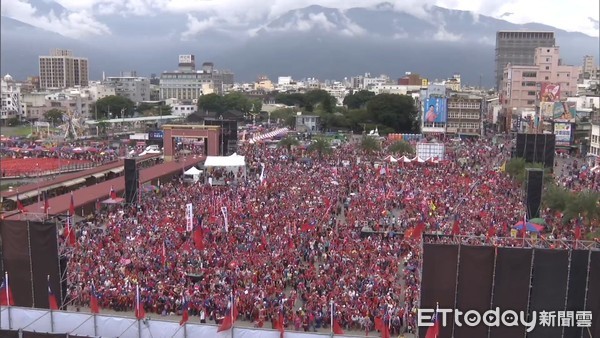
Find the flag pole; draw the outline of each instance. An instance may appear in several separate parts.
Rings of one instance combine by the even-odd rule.
[[[331,315],[330,313],[331,320],[330,318],[331,331],[331,335],[333,338],[334,334],[333,328],[334,322],[334,303],[333,299],[330,303],[330,309]]]
[[[10,285],[9,287],[8,273],[9,272],[5,271],[5,290],[7,302],[7,306],[10,306],[9,289]]]

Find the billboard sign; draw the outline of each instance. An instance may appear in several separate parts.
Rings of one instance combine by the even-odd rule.
[[[570,147],[572,143],[573,132],[572,123],[568,122],[555,122],[554,125],[555,142],[556,146]]]
[[[157,130],[155,131],[150,131],[148,134],[148,139],[151,140],[162,140],[164,136],[164,132],[161,130]]]
[[[429,97],[426,101],[424,114],[423,121],[426,123],[447,123],[447,98],[435,98]]]
[[[555,102],[560,100],[560,85],[558,84],[547,83],[543,83],[541,84],[540,95],[540,102]]]
[[[416,146],[416,155],[420,158],[426,160],[432,158],[439,160],[445,160],[445,143],[427,143],[423,142],[423,143],[419,142]]]
[[[553,108],[553,118],[555,121],[570,122],[575,122],[575,118],[577,114],[576,107],[576,102],[555,102]]]
[[[182,64],[188,64],[193,63],[194,59],[194,57],[195,56],[187,54],[189,55],[179,55],[179,63]]]

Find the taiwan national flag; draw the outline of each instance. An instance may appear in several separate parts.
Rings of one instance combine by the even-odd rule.
[[[429,327],[426,333],[426,338],[438,338],[439,336],[440,330],[440,326],[437,309],[433,318],[433,326]]]
[[[202,227],[203,221],[203,217],[199,215],[198,219],[198,223],[195,227],[193,233],[193,239],[195,248],[199,250],[204,250],[204,232]]]
[[[238,312],[237,313],[237,308],[232,294],[231,298],[224,318],[222,322],[217,331],[218,332],[220,332],[228,330],[232,328],[237,318]]]
[[[51,288],[49,277],[48,278],[48,294],[49,308],[52,310],[58,310],[58,305],[56,297],[53,292]]]
[[[341,335],[345,333],[344,332],[341,327],[337,319],[333,319],[333,326],[332,331],[333,329],[333,334],[337,334]]]
[[[10,287],[8,279],[8,274],[9,273],[5,272],[5,278],[1,285],[0,286],[0,305],[5,306],[14,306],[14,300],[11,288]]]
[[[179,324],[182,326],[186,324],[189,319],[189,314],[188,309],[189,311],[189,305],[188,301],[184,296],[184,302],[182,306],[182,318]]]
[[[136,288],[136,294],[135,311],[135,315],[138,320],[144,319],[146,316],[144,307],[141,300],[140,289],[139,284]]]
[[[98,297],[96,289],[94,284],[93,283],[91,287],[90,302],[90,308],[91,312],[95,314],[99,313]]]

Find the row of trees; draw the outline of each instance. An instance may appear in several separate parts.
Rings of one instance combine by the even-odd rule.
[[[554,213],[562,213],[562,224],[566,224],[574,220],[581,219],[586,226],[591,226],[600,220],[600,193],[595,191],[585,190],[579,192],[575,192],[563,187],[559,186],[554,182],[553,177],[549,170],[545,169],[544,182],[545,186],[542,203],[544,207],[549,209]],[[507,162],[505,168],[507,173],[519,182],[524,183],[526,182],[528,168],[544,169],[543,165],[539,163],[526,163],[525,159],[521,158],[514,158]],[[591,238],[595,235],[590,234]]]
[[[209,94],[201,96],[198,101],[198,110],[200,111],[215,112],[219,114],[223,113],[229,110],[236,110],[244,113],[245,114],[253,114],[258,115],[262,109],[262,100],[250,98],[239,92],[232,92],[225,95]]]
[[[369,91],[360,91],[347,95],[343,102],[344,107],[336,107],[337,99],[324,90],[313,90],[305,93],[278,94],[275,98],[275,102],[291,106],[295,106],[306,113],[318,115],[321,120],[321,126],[326,130],[349,129],[355,132],[369,131],[377,127],[382,134],[393,132],[411,133],[419,130],[417,119],[418,115],[418,110],[412,97],[407,95],[385,94],[376,95]],[[289,108],[275,110],[271,115],[272,119],[279,119],[292,126],[295,122],[296,110]]]
[[[316,152],[321,157],[332,152],[332,147],[328,139],[322,137],[318,137],[306,148],[310,152]],[[387,146],[387,152],[399,156],[408,155],[406,156],[414,155],[415,151],[410,143],[403,141],[397,141]],[[366,153],[371,154],[379,152],[382,150],[382,144],[378,139],[368,136],[364,136],[361,140],[360,149]],[[278,143],[278,146],[291,150],[291,148],[299,145],[299,141],[295,138],[287,136]]]

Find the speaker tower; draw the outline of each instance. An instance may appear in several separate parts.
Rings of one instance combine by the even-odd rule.
[[[542,196],[544,173],[543,169],[527,169],[526,201],[527,213],[527,219],[538,218],[540,214],[540,209]]]
[[[137,197],[139,185],[139,171],[137,167],[137,161],[134,159],[125,159],[124,167],[125,175],[125,197],[126,203],[131,204],[137,203]]]

